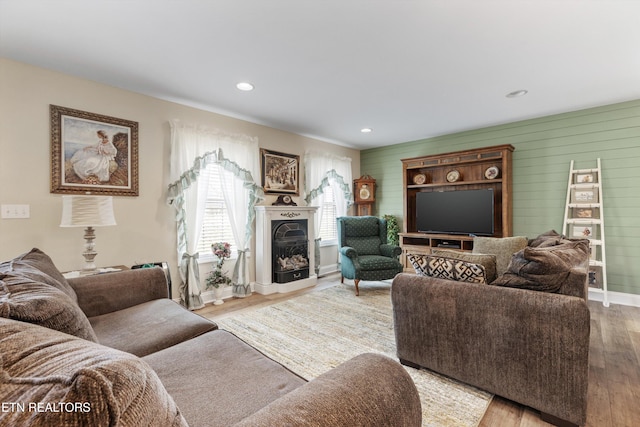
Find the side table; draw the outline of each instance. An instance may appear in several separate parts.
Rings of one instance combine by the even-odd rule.
[[[105,273],[116,272],[130,269],[129,267],[122,265],[113,266],[100,268],[93,271],[87,272],[79,270],[74,271],[62,272],[63,276],[68,279],[88,275],[104,274]]]

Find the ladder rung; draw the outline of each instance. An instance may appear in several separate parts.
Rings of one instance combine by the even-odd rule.
[[[566,220],[568,224],[589,225],[595,225],[600,224],[602,223],[601,219],[595,218],[570,218]]]
[[[598,203],[569,203],[568,207],[569,206],[571,208],[600,208],[602,204]]]
[[[594,189],[599,187],[599,184],[597,183],[582,183],[578,184],[571,184],[571,188],[580,189]]]
[[[576,169],[572,170],[572,173],[593,173],[598,172],[598,169],[596,168],[592,168],[594,169]]]

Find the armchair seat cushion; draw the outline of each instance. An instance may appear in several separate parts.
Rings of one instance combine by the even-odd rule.
[[[362,255],[358,257],[358,259],[361,266],[364,270],[386,270],[397,269],[401,264],[395,258],[391,258],[379,255]]]

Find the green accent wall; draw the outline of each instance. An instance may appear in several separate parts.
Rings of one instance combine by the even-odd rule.
[[[403,211],[402,170],[401,159],[509,143],[515,147],[513,155],[513,234],[532,237],[551,229],[562,232],[563,220],[571,159],[575,161],[575,168],[596,168],[596,159],[601,158],[607,266],[609,291],[621,292],[640,295],[640,100],[628,102],[544,117],[361,151],[360,159],[361,172],[377,179],[377,200],[376,211],[378,215],[390,214],[402,219]]]

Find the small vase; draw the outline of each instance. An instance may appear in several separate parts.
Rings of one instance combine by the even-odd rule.
[[[214,292],[215,300],[213,304],[216,305],[220,305],[224,303],[224,302],[222,298],[222,292],[223,290],[221,286],[217,287],[219,288],[214,288]]]

